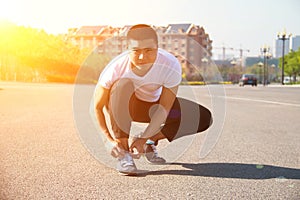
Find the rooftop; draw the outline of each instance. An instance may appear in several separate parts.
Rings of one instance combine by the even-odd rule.
[[[186,23],[188,24],[169,24],[165,33],[188,33],[190,29],[193,25],[190,23]]]

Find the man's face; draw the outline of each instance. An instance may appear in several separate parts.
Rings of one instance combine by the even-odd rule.
[[[154,39],[138,40],[131,40],[133,39],[129,40],[130,59],[132,63],[136,66],[143,67],[148,67],[152,65],[155,61],[157,56],[157,44]]]

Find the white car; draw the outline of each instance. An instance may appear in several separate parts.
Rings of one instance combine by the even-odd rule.
[[[289,77],[284,77],[284,79],[283,83],[286,84],[293,82],[291,81],[293,80]]]

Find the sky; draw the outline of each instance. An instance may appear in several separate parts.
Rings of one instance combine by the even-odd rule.
[[[260,55],[260,48],[264,45],[268,45],[272,50],[278,32],[285,31],[294,35],[300,35],[300,0],[284,0],[280,1],[268,0],[185,0],[86,0],[0,0],[0,19],[8,20],[18,25],[22,25],[34,28],[44,29],[46,32],[55,34],[62,33],[67,33],[68,28],[78,28],[85,25],[105,25],[118,26],[131,25],[139,23],[145,23],[160,26],[166,26],[172,23],[192,23],[203,27],[213,42],[213,49],[214,57],[222,54],[222,47],[229,48],[234,48],[235,50],[226,49],[226,54],[239,55],[238,49],[245,49],[244,56],[256,56]]]

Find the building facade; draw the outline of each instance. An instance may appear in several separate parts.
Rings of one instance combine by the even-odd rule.
[[[189,23],[185,24],[170,24],[166,26],[152,26],[157,32],[159,40],[159,47],[170,52],[176,56],[182,65],[184,72],[193,76],[195,76],[194,79],[199,79],[196,68],[203,66],[203,57],[210,60],[212,55],[212,41],[209,36],[205,31],[203,27]],[[131,26],[129,25],[121,28],[116,28],[108,26],[83,26],[78,29],[69,29],[69,32],[67,36],[68,40],[81,48],[87,48],[94,49],[95,52],[108,56],[112,58],[127,50],[126,36],[128,31]]]
[[[284,55],[287,55],[291,50],[296,51],[299,49],[300,45],[300,36],[298,35],[294,36],[289,38],[290,39],[285,40],[285,44]],[[276,39],[274,42],[274,50],[273,54],[275,58],[279,58],[282,57],[283,44],[283,40]]]
[[[118,28],[114,28],[110,26],[83,26],[79,28],[70,28],[68,31],[67,36],[67,40],[71,42],[75,45],[80,47],[80,49],[86,48],[93,49],[99,45],[99,43],[100,43],[107,39],[112,37],[114,33],[118,30]]]
[[[160,27],[156,28],[160,39],[159,46],[164,49],[174,54],[178,58],[182,65],[185,74],[191,78],[196,80],[203,79],[199,76],[200,68],[207,63],[203,63],[204,58],[207,60],[211,59],[212,53],[212,41],[209,37],[209,35],[205,32],[204,28],[197,25],[191,24],[170,24],[166,27]]]
[[[290,46],[291,50],[295,51],[299,50],[300,46],[300,35],[295,36],[291,37],[290,44]]]

